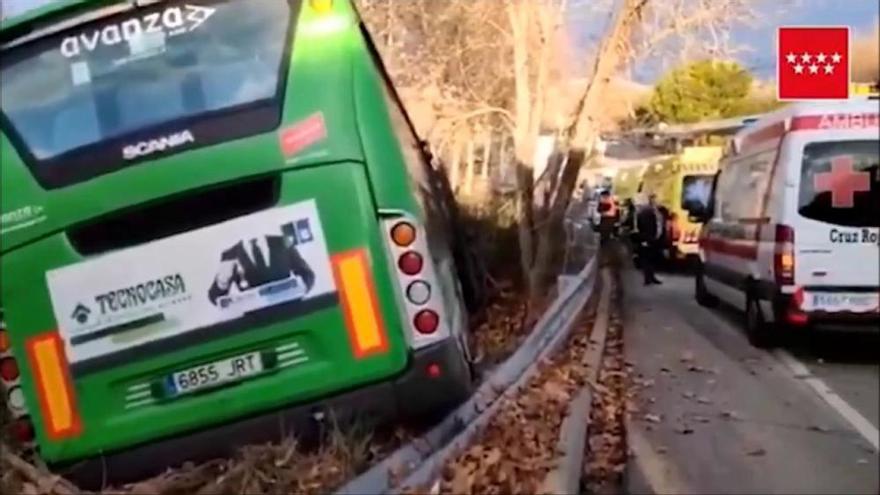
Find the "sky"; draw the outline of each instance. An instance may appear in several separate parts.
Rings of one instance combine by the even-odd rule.
[[[880,16],[880,0],[793,0],[796,6],[783,11],[779,11],[781,3],[770,0],[760,4],[765,10],[758,13],[763,16],[757,27],[738,26],[732,30],[732,40],[734,44],[743,46],[746,50],[738,54],[737,58],[760,79],[768,79],[773,77],[775,70],[775,32],[778,25],[843,25],[851,27],[854,38],[871,30]],[[579,48],[587,47],[595,44],[608,22],[608,15],[584,10],[570,18],[569,25]],[[657,63],[642,61],[635,69],[633,77],[640,82],[651,83],[663,70]]]
[[[880,14],[880,0],[800,0],[801,6],[777,17],[781,25],[835,25],[850,26],[852,38],[869,33],[876,23]],[[743,61],[761,78],[771,77],[775,71],[775,24],[755,29],[739,29],[734,32],[734,39],[751,47],[753,51],[742,56]]]

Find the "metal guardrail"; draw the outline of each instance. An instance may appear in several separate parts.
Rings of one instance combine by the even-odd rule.
[[[396,487],[421,485],[430,481],[449,458],[470,441],[474,434],[482,428],[493,415],[499,404],[502,395],[515,392],[537,369],[537,363],[554,352],[567,336],[581,310],[592,295],[595,286],[598,263],[597,256],[593,256],[577,275],[570,276],[560,285],[558,296],[538,321],[531,332],[513,355],[495,369],[471,397],[425,434],[403,446],[388,457],[338,490],[336,494],[367,495],[394,492]]]

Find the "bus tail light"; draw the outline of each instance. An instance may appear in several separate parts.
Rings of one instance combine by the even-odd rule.
[[[427,375],[431,378],[435,378],[433,379],[439,378],[442,374],[442,370],[440,366],[436,363],[431,363],[426,369]]]
[[[416,315],[414,319],[414,326],[419,333],[426,334],[432,334],[437,330],[439,323],[439,317],[436,312],[429,310],[421,310]]]
[[[33,424],[28,416],[23,416],[10,422],[7,427],[7,430],[10,437],[20,444],[29,444],[34,440],[35,434]]]
[[[406,291],[407,300],[411,303],[416,305],[421,306],[427,303],[431,296],[431,288],[429,284],[421,280],[417,280],[409,284]]]
[[[5,382],[11,382],[17,380],[19,376],[19,371],[17,363],[13,357],[5,357],[0,360],[0,377]]]
[[[414,251],[408,251],[400,256],[398,260],[398,268],[405,274],[411,276],[417,275],[422,270],[423,264],[423,259],[421,255]]]
[[[27,415],[26,401],[21,387],[20,372],[18,363],[12,354],[12,348],[10,336],[3,319],[2,309],[0,309],[0,393],[4,394],[7,413],[11,421],[8,425],[7,433],[17,442],[25,446],[29,445],[34,439],[33,427]]]
[[[26,406],[23,392],[20,386],[14,386],[9,389],[6,396],[7,403],[11,411],[16,412],[23,412],[26,410]]]
[[[416,240],[416,231],[414,226],[408,222],[402,221],[394,225],[391,230],[391,238],[395,245],[405,248],[411,245]]]
[[[343,311],[355,356],[360,359],[374,354],[387,352],[388,344],[377,300],[371,272],[368,265],[367,254],[363,248],[334,255],[332,261],[335,280],[340,294]]]
[[[420,348],[448,337],[450,333],[444,321],[444,309],[441,299],[435,295],[438,283],[426,236],[422,227],[412,216],[398,212],[386,212],[382,222],[385,238],[385,245],[394,264],[393,268],[396,276],[402,309],[401,320],[406,327],[407,340],[412,348]]]
[[[52,441],[75,436],[81,434],[81,424],[75,401],[74,391],[67,366],[63,343],[58,333],[53,331],[31,337],[26,343],[30,366],[33,372],[40,406],[48,436]]]
[[[777,285],[793,285],[795,272],[795,254],[794,250],[795,234],[792,227],[785,225],[776,225],[775,229],[774,269],[774,273]]]

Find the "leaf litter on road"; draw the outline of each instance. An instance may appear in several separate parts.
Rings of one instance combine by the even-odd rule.
[[[495,416],[491,418],[473,442],[444,465],[439,480],[425,487],[403,487],[401,491],[408,494],[426,493],[447,494],[476,493],[500,494],[509,493],[537,493],[550,470],[554,468],[559,454],[556,450],[560,427],[568,411],[568,406],[574,395],[586,382],[587,368],[580,363],[588,345],[589,331],[593,326],[586,310],[581,316],[569,339],[557,355],[538,363],[538,371],[515,396],[504,396]]]
[[[600,372],[599,381],[603,386],[600,393],[593,398],[588,434],[587,452],[585,458],[582,492],[589,493],[618,493],[622,486],[622,479],[627,459],[627,447],[625,427],[625,415],[634,393],[631,387],[623,352],[623,323],[620,317],[620,299],[615,296],[611,306],[611,314],[602,366]],[[663,420],[661,416],[649,413],[644,416],[645,420],[652,423],[658,423]]]

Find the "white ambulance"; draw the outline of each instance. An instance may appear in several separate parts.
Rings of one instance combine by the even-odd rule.
[[[700,233],[699,259],[695,277],[696,299],[705,306],[715,305],[719,299],[744,310],[748,337],[753,345],[764,347],[778,342],[777,337],[814,328],[844,328],[880,331],[880,124],[880,102],[870,99],[790,105],[766,116],[734,137],[716,175],[708,207],[691,213],[692,218],[706,222]]]

